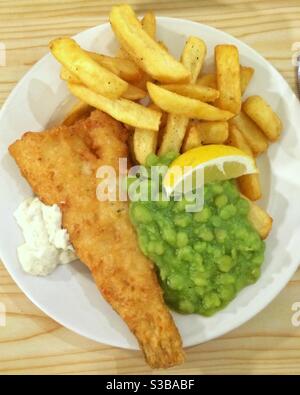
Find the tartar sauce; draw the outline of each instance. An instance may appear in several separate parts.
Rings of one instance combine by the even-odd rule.
[[[32,275],[41,276],[45,276],[53,272],[56,267],[60,264],[65,264],[77,259],[73,247],[70,242],[68,233],[66,229],[62,229],[62,214],[58,205],[48,206],[42,203],[37,197],[29,198],[22,202],[14,214],[18,224],[21,228],[23,232],[25,243],[18,247],[18,257],[24,271]]]

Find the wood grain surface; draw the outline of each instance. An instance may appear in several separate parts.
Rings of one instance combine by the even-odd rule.
[[[0,374],[24,373],[75,374],[119,374],[157,373],[150,370],[144,362],[141,353],[119,349],[99,344],[81,337],[62,327],[44,314],[28,300],[15,284],[0,262],[0,302],[5,304],[7,311],[7,325],[0,328]],[[274,301],[262,312],[240,328],[220,338],[192,348],[187,349],[187,361],[184,365],[158,373],[210,374],[248,373],[275,374],[285,373],[300,374],[300,328],[292,325],[292,304],[300,300],[300,274],[299,270],[288,285]],[[179,17],[201,22],[225,31],[240,39],[254,48],[267,59],[281,72],[293,89],[295,89],[295,71],[291,63],[293,42],[300,42],[300,0],[277,1],[231,0],[162,0],[155,2],[147,0],[136,0],[127,2],[132,4],[137,12],[143,13],[147,10],[153,10],[159,15]],[[82,0],[65,0],[61,1],[43,0],[0,0],[0,42],[5,44],[7,51],[7,62],[5,67],[0,67],[0,105],[2,105],[11,90],[32,65],[46,53],[49,40],[59,35],[72,35],[88,28],[106,21],[111,5],[120,1]]]

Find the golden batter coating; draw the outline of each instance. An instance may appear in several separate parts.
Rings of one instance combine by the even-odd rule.
[[[36,195],[47,205],[57,204],[61,207],[63,215],[63,225],[69,232],[71,241],[81,261],[88,266],[102,294],[123,319],[137,338],[149,365],[154,368],[165,368],[184,362],[181,338],[163,298],[153,265],[139,250],[136,234],[130,222],[127,202],[99,202],[96,196],[97,183],[96,172],[99,165],[112,165],[118,171],[118,158],[128,156],[127,140],[128,132],[119,123],[100,111],[94,111],[89,118],[78,122],[71,127],[61,126],[48,131],[34,133],[29,132],[9,147],[9,151],[16,161],[23,175],[28,181]]]

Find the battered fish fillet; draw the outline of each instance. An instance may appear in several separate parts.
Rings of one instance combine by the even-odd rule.
[[[29,132],[9,147],[9,151],[16,161],[23,175],[28,181],[36,195],[47,205],[58,204],[63,212],[63,225],[69,232],[71,241],[79,258],[88,266],[103,296],[124,320],[137,339],[149,365],[154,368],[165,368],[184,362],[184,355],[180,335],[164,302],[153,265],[139,250],[136,234],[129,219],[127,202],[98,202],[96,195],[97,180],[96,171],[100,165],[112,165],[117,171],[119,157],[127,157],[128,153],[127,143],[128,133],[119,123],[100,111],[94,111],[90,117],[70,127],[61,126],[48,131],[35,133]]]

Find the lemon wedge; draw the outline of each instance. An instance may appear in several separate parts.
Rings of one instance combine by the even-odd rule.
[[[203,182],[210,182],[240,177],[245,174],[258,173],[258,170],[254,158],[246,154],[242,151],[232,146],[220,145],[205,145],[190,150],[181,155],[172,162],[163,180],[163,185],[167,194],[171,194],[179,184],[184,182],[187,177],[191,177],[194,173],[203,171]]]

